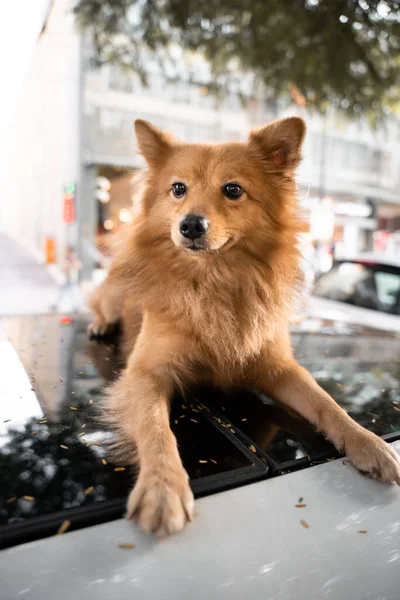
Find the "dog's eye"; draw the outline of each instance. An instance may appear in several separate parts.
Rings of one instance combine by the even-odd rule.
[[[243,194],[243,190],[241,186],[237,184],[233,183],[229,183],[225,185],[224,185],[222,189],[223,194],[229,199],[231,200],[235,200],[239,199],[242,195]]]
[[[173,195],[177,198],[181,198],[186,194],[187,190],[187,189],[186,185],[180,182],[175,182],[172,186],[172,191]]]

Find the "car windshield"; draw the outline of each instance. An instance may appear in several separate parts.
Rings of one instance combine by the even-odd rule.
[[[0,547],[54,534],[65,520],[75,529],[122,516],[126,497],[133,478],[129,465],[109,453],[110,430],[98,417],[98,407],[105,384],[116,376],[121,366],[117,339],[103,343],[87,342],[87,316],[77,316],[68,324],[55,315],[39,315],[35,317],[16,317],[0,320],[0,353],[5,366],[2,376],[2,419],[0,423]],[[208,388],[195,391],[192,403],[176,397],[170,424],[177,437],[182,458],[196,495],[203,495],[317,464],[336,455],[335,449],[307,423],[282,409],[267,398],[240,390],[226,394]],[[398,439],[400,432],[400,411],[397,406],[400,401],[400,339],[388,333],[367,331],[355,326],[339,333],[325,323],[324,330],[310,335],[307,331],[292,329],[292,343],[299,362],[310,371],[324,389],[333,395],[355,420],[378,435]]]
[[[394,315],[400,315],[400,269],[383,265],[349,261],[335,263],[329,272],[321,276],[316,283],[314,292],[316,296],[345,303]]]

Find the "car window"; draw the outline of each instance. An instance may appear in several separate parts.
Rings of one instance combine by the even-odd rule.
[[[395,311],[389,310],[387,311],[399,314],[400,282],[400,275],[382,272],[376,272],[375,277],[378,297],[381,304],[385,305],[389,308],[397,309]]]
[[[330,271],[320,277],[315,286],[314,292],[317,296],[365,308],[396,315],[400,315],[400,273],[389,267],[351,262],[335,263]]]

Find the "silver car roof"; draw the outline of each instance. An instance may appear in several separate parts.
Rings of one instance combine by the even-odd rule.
[[[365,478],[340,460],[204,498],[197,502],[198,515],[183,533],[160,541],[141,533],[131,522],[120,520],[5,550],[0,555],[1,599],[23,598],[33,600],[80,598],[102,600],[114,598],[120,600],[215,600],[305,600],[325,598],[331,600],[400,599],[400,490]],[[135,548],[123,549],[119,544],[134,544]],[[304,508],[295,507],[301,497]],[[393,445],[400,452],[400,442]]]

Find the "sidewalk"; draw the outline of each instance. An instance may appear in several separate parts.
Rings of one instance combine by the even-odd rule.
[[[0,233],[0,316],[23,314],[33,314],[53,312],[58,301],[59,287],[48,274],[45,267],[28,254],[25,249],[13,240]]]

